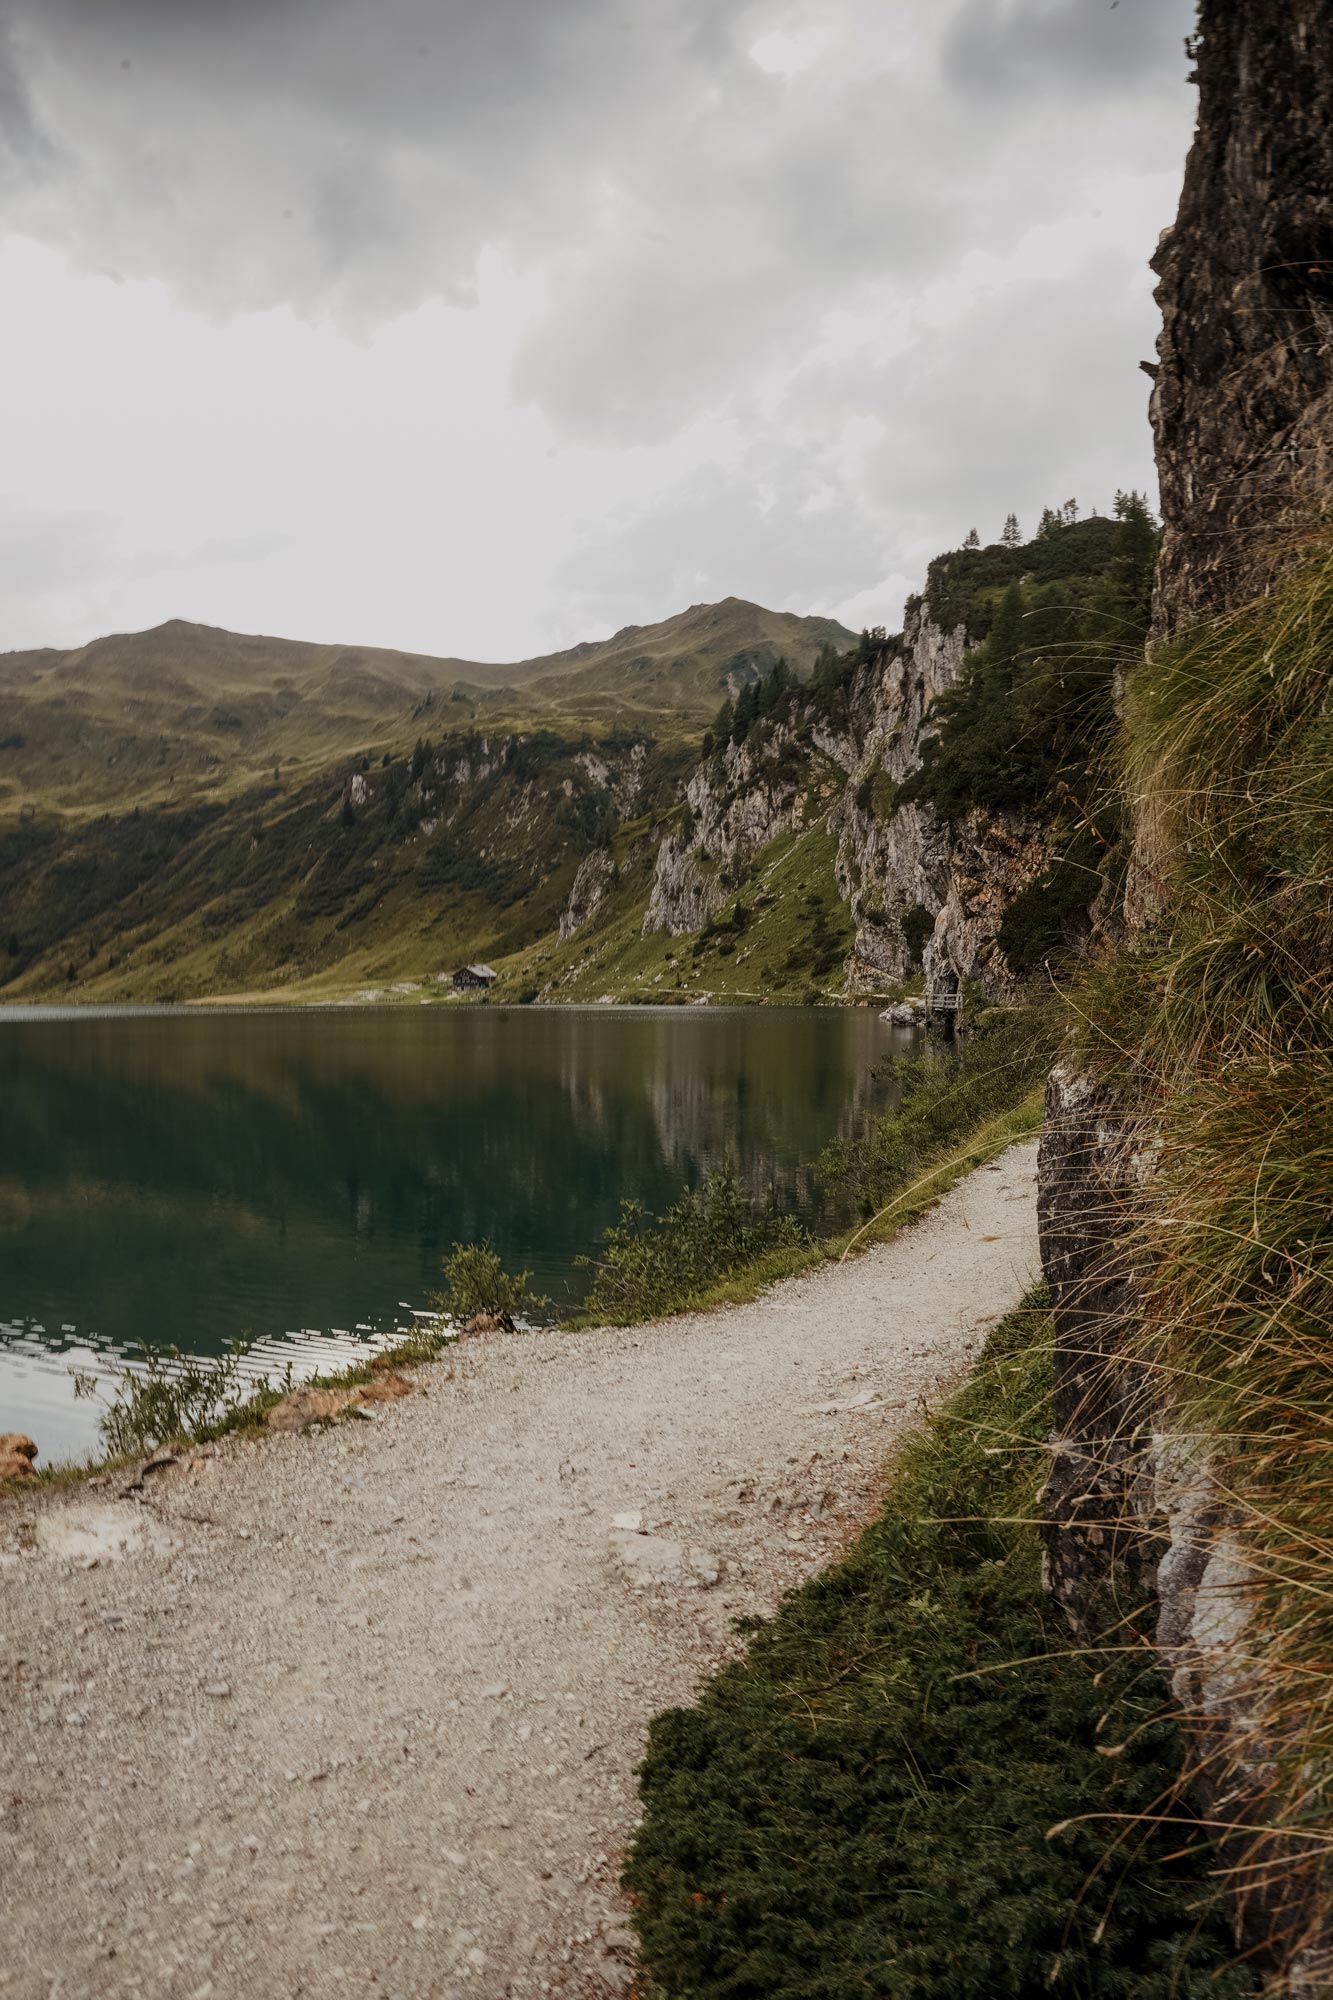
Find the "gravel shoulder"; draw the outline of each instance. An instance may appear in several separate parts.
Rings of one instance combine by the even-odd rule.
[[[634,1773],[652,1714],[689,1696],[734,1646],[732,1620],[762,1611],[836,1556],[872,1511],[884,1458],[921,1403],[948,1387],[1036,1273],[1035,1142],[964,1180],[912,1229],[859,1258],[785,1282],[750,1304],[634,1329],[469,1342],[419,1375],[420,1392],[370,1418],[317,1434],[209,1447],[124,1495],[122,1477],[94,1490],[19,1493],[0,1502],[0,1992],[9,2000],[142,1995],[148,2000],[288,2000],[297,1995],[598,1996],[629,1991],[633,1964],[615,1879],[635,1814]]]

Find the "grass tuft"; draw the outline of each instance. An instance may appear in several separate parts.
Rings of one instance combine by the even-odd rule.
[[[1082,1060],[1108,1081],[1157,1142],[1139,1227],[1144,1313],[1143,1352],[1177,1437],[1196,1442],[1247,1581],[1233,1656],[1247,1710],[1263,1722],[1258,1757],[1269,1764],[1266,1840],[1242,1835],[1228,1854],[1239,1880],[1323,1921],[1333,1903],[1333,1673],[1333,1027],[1333,551],[1316,547],[1268,598],[1167,648],[1132,674],[1126,697],[1123,774],[1139,831],[1138,896],[1159,915],[1147,934],[1096,970],[1076,999]],[[1213,1755],[1207,1787],[1225,1799],[1233,1775]]]

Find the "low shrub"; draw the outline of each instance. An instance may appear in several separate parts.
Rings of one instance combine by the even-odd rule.
[[[635,1200],[623,1202],[620,1221],[604,1232],[602,1254],[577,1260],[595,1273],[584,1308],[588,1316],[622,1324],[677,1309],[723,1278],[774,1250],[804,1243],[806,1232],[795,1218],[780,1212],[772,1191],[766,1201],[754,1201],[742,1188],[734,1166],[729,1161],[682,1197],[659,1218]]]
[[[529,1290],[530,1271],[513,1274],[506,1271],[500,1257],[488,1239],[478,1243],[456,1243],[443,1265],[444,1285],[435,1303],[457,1320],[467,1320],[479,1314],[531,1319],[549,1311],[549,1301]]]
[[[237,1340],[215,1361],[187,1355],[174,1346],[146,1350],[141,1358],[123,1370],[97,1421],[103,1448],[111,1456],[126,1456],[195,1437],[221,1425],[251,1402],[264,1385],[245,1372],[242,1365],[252,1348],[249,1342]],[[75,1398],[98,1398],[101,1393],[99,1377],[84,1371],[73,1371]]]

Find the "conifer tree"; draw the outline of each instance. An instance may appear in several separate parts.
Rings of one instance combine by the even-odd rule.
[[[979,533],[974,526],[968,532],[963,544],[964,548],[970,550],[979,549],[981,545]]]
[[[1022,542],[1022,535],[1020,525],[1016,514],[1011,511],[1006,518],[1002,534],[1002,542],[1005,547],[1011,548],[1021,546]]]

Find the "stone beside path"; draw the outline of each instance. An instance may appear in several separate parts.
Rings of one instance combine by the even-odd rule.
[[[760,1612],[835,1557],[874,1510],[881,1466],[896,1435],[957,1378],[995,1320],[1024,1294],[1037,1272],[1034,1141],[973,1175],[895,1242],[781,1285],[751,1304],[630,1330],[477,1339],[416,1374],[417,1393],[361,1410],[362,1422],[188,1452],[139,1481],[61,1492],[12,1487],[0,1501],[0,1994],[7,2000],[294,2000],[294,1996],[607,1996],[631,1991],[634,1944],[616,1885],[648,1719],[684,1700],[734,1648],[733,1620]]]

